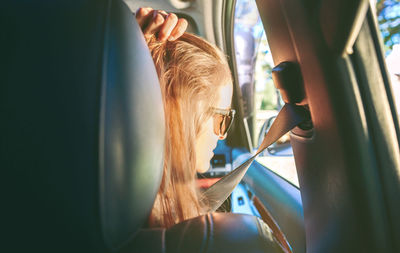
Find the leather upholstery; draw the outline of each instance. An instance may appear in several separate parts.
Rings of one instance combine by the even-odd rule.
[[[5,178],[10,183],[9,200],[1,205],[7,208],[6,223],[3,228],[11,240],[5,240],[16,253],[26,250],[37,252],[101,252],[119,248],[145,223],[161,180],[164,139],[164,113],[157,75],[141,31],[132,14],[121,0],[47,1],[17,1],[11,0],[3,2],[0,12],[1,44],[1,105],[3,112],[1,145],[2,161],[1,170],[6,172]]]
[[[160,88],[153,62],[141,31],[129,9],[122,1],[112,1],[109,10],[109,15],[105,33],[104,50],[102,94],[100,122],[100,153],[99,158],[100,164],[100,193],[102,216],[102,224],[106,242],[113,248],[117,248],[127,241],[146,221],[159,187],[162,174],[164,142],[164,114]]]
[[[136,252],[164,252],[168,253],[173,252],[230,252],[228,253],[243,252],[249,253],[258,252],[283,252],[273,237],[270,229],[265,223],[256,217],[247,215],[228,213],[209,213],[209,214],[191,219],[178,224],[168,229],[143,229],[136,237],[121,253]]]

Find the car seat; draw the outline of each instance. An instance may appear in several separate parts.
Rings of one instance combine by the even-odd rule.
[[[3,230],[8,232],[1,249],[5,252],[127,252],[280,252],[280,248],[265,223],[252,216],[227,213],[213,213],[185,221],[170,228],[144,228],[158,189],[162,173],[164,138],[164,118],[162,101],[156,72],[141,31],[128,7],[121,0],[45,1],[9,1],[2,4],[0,15],[2,34],[1,106],[4,110],[2,124],[2,169],[5,173],[5,196],[3,207],[5,220]]]

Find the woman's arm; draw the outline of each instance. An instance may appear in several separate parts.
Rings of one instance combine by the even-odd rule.
[[[170,41],[176,40],[178,38],[184,33],[186,29],[188,24],[185,18],[178,18],[176,14],[172,13],[167,14],[164,10],[154,10],[150,7],[141,7],[136,12],[136,19],[143,32],[146,38],[156,34],[157,39],[163,41],[167,40]]]

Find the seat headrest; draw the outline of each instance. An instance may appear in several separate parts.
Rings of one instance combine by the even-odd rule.
[[[157,76],[153,62],[141,31],[128,7],[120,0],[92,0],[73,2],[69,0],[19,3],[9,0],[0,11],[3,38],[1,46],[3,66],[1,100],[5,111],[3,139],[5,146],[3,171],[7,171],[6,178],[11,183],[8,204],[11,220],[7,228],[14,248],[24,246],[14,244],[22,239],[31,249],[36,245],[43,247],[59,246],[55,251],[75,249],[79,245],[79,251],[96,252],[105,252],[109,249],[117,249],[130,240],[145,222],[152,207],[162,176],[164,141],[165,134],[163,105]]]

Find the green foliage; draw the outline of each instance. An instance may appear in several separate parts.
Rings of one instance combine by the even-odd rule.
[[[382,34],[386,52],[392,50],[393,45],[400,43],[400,0],[378,0],[376,4],[376,9],[379,25],[380,30]]]
[[[262,98],[261,104],[259,109],[264,110],[276,110],[277,104],[277,96],[276,89],[273,83],[272,79],[268,79],[265,84],[265,88],[263,91],[259,92]]]

